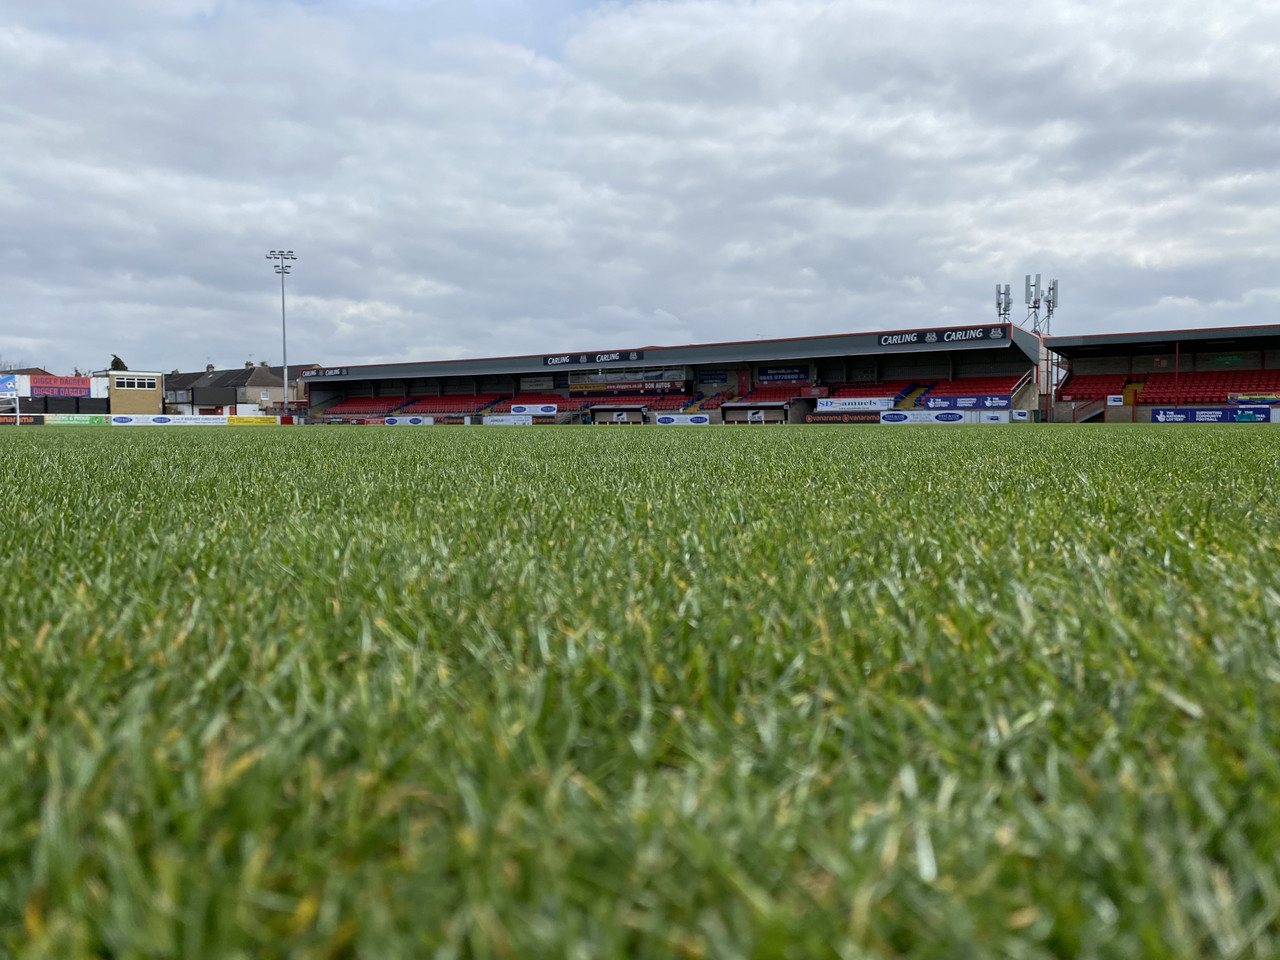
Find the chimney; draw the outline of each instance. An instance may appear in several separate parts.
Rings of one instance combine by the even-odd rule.
[[[211,362],[206,365],[206,373],[210,373],[214,371],[215,367]]]
[[[246,369],[252,370],[254,368],[254,364],[252,360],[247,360],[244,365]]]

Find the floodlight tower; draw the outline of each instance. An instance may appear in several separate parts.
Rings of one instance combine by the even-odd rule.
[[[283,405],[283,414],[288,417],[289,411],[289,382],[287,356],[287,339],[285,305],[285,276],[291,273],[292,265],[289,261],[298,259],[292,250],[271,250],[265,258],[277,261],[274,265],[275,272],[280,275],[281,283],[282,343],[282,369],[284,386]]]

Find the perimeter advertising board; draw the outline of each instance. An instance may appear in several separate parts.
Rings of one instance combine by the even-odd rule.
[[[1249,407],[1201,408],[1170,408],[1158,407],[1152,409],[1152,423],[1222,423],[1243,422],[1268,423],[1273,421],[1271,408],[1264,406]]]
[[[384,418],[383,423],[389,426],[407,426],[434,425],[435,418],[428,416],[389,416]]]
[[[554,417],[558,411],[558,404],[513,404],[509,412],[514,415],[546,416],[550,416]]]
[[[214,415],[151,415],[134,414],[130,415],[113,415],[108,418],[111,426],[213,426],[224,425],[236,418]],[[269,418],[274,422],[274,418]]]
[[[72,414],[53,413],[45,415],[45,425],[70,425],[93,426],[106,426],[111,418],[106,414]]]
[[[503,426],[520,425],[533,425],[533,415],[522,415],[512,414],[510,415],[488,415],[484,416],[483,421],[484,425],[499,425]]]
[[[935,397],[927,396],[920,402],[926,409],[935,410],[955,409],[960,410],[1005,409],[1011,408],[1011,397],[1007,395],[973,395],[971,396],[941,396]]]
[[[29,425],[43,425],[45,422],[45,415],[39,414],[21,414],[20,425],[24,426]],[[15,417],[12,413],[5,415],[0,415],[0,425],[14,426],[15,422]]]
[[[659,425],[710,425],[709,415],[698,413],[693,414],[660,414],[655,417],[655,423]]]
[[[278,418],[274,416],[266,416],[257,415],[253,416],[229,416],[225,419],[228,425],[247,426],[271,426],[278,425]]]
[[[817,411],[805,415],[804,422],[810,424],[880,424],[880,411],[872,410],[853,411]]]
[[[966,421],[965,413],[958,411],[893,410],[881,412],[879,416],[882,424],[900,425],[905,424],[939,424],[950,425],[961,424]]]

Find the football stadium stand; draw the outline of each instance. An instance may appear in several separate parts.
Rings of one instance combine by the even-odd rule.
[[[408,401],[401,400],[402,406],[395,412],[414,415],[469,414],[478,412],[502,399],[501,394],[463,395],[455,395],[411,397]]]
[[[525,412],[521,407],[556,406],[555,417],[538,417],[538,422],[602,422],[595,412],[609,411],[608,422],[707,423],[994,423],[1035,420],[1074,422],[1218,422],[1280,419],[1280,326],[1043,338],[1009,322],[993,324],[589,352],[307,369],[302,373],[314,417],[338,421],[406,414],[436,416],[436,424],[478,422],[471,417]],[[1204,412],[1203,407],[1232,408],[1233,418]],[[659,414],[707,414],[690,419]]]

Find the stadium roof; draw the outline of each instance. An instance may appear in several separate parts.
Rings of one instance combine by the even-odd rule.
[[[564,369],[781,362],[845,356],[907,354],[1017,348],[1033,363],[1039,357],[1037,337],[1014,325],[997,323],[911,328],[902,330],[671,346],[651,346],[605,351],[572,351],[560,353],[472,359],[322,367],[303,371],[301,377],[311,383],[360,380],[549,373]]]
[[[1280,324],[1094,335],[1070,337],[1050,337],[1045,340],[1048,349],[1070,359],[1081,357],[1174,352],[1175,346],[1214,349],[1280,349]]]

